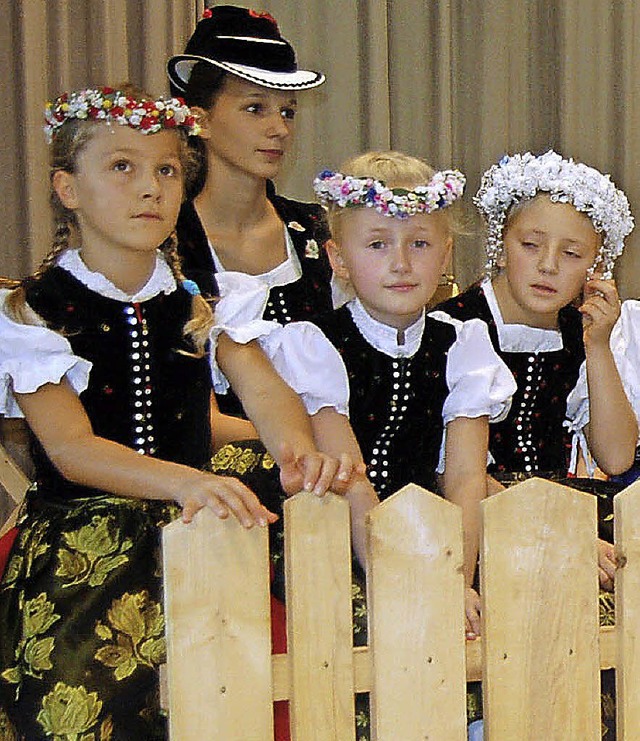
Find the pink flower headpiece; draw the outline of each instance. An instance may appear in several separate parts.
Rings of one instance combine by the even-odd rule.
[[[428,214],[451,205],[456,200],[462,196],[466,180],[464,175],[458,170],[446,170],[436,172],[429,182],[410,190],[402,188],[388,188],[382,181],[372,178],[360,178],[325,169],[316,177],[313,184],[314,190],[320,201],[326,205],[331,203],[340,208],[361,207],[373,208],[382,215],[400,218],[404,218],[422,213]]]

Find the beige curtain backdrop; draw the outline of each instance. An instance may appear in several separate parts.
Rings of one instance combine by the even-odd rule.
[[[422,157],[439,167],[457,166],[468,175],[468,203],[478,186],[481,172],[506,152],[553,148],[607,171],[628,194],[634,212],[640,218],[640,184],[636,175],[640,159],[640,55],[636,40],[640,31],[640,3],[635,0],[303,0],[259,0],[237,3],[273,13],[286,37],[294,42],[301,65],[325,71],[329,82],[318,90],[301,93],[295,154],[278,184],[282,192],[295,197],[312,198],[311,179],[324,166],[336,167],[344,158],[364,149],[394,147]],[[0,274],[19,276],[29,271],[47,249],[49,227],[46,151],[41,129],[42,101],[65,89],[128,79],[158,94],[166,91],[164,71],[167,56],[180,51],[206,4],[201,0],[0,0],[3,22],[0,32],[1,92],[6,110],[0,154],[4,238],[0,244]],[[455,255],[455,275],[463,286],[476,277],[483,263],[481,235],[460,238]],[[624,297],[640,296],[640,225],[629,243],[617,274]]]

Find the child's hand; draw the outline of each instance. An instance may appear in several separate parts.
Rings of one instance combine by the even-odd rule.
[[[614,325],[620,315],[620,301],[614,280],[603,280],[599,278],[594,278],[586,282],[584,290],[584,302],[579,309],[583,316],[583,329],[585,346],[601,343],[607,345]]]
[[[209,507],[220,519],[226,519],[230,514],[234,515],[244,527],[250,528],[254,525],[264,526],[277,520],[278,516],[262,505],[254,493],[236,478],[198,472],[198,476],[193,483],[185,481],[184,496],[175,499],[182,505],[182,520],[186,523],[191,522],[195,514],[204,507]]]
[[[617,563],[613,545],[603,540],[598,539],[598,555],[599,577],[600,587],[607,591],[613,591],[614,585],[615,574]]]
[[[296,455],[290,446],[284,445],[279,460],[281,485],[288,494],[295,494],[302,490],[311,491],[320,497],[330,490],[337,494],[343,494],[352,477],[356,473],[364,473],[364,463],[356,467],[348,454],[342,454],[339,460],[331,456],[317,451],[307,452],[301,455]]]
[[[481,635],[481,603],[480,598],[476,590],[470,587],[465,587],[465,608],[466,636],[467,640],[474,640]]]

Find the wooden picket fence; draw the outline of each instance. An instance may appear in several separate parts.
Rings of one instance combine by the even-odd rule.
[[[268,535],[265,529],[245,530],[232,519],[221,521],[204,509],[189,526],[177,521],[163,530],[168,652],[168,698],[171,741],[273,741],[273,700],[289,699],[294,741],[347,741],[354,738],[354,692],[370,692],[372,736],[379,741],[463,741],[467,738],[465,696],[466,680],[483,679],[485,736],[488,741],[600,740],[600,668],[616,667],[618,740],[640,739],[640,481],[615,498],[616,549],[620,564],[616,581],[616,627],[599,628],[595,497],[535,478],[484,501],[481,582],[484,622],[482,640],[464,643],[461,515],[459,508],[415,486],[408,486],[376,507],[369,515],[367,589],[369,620],[369,646],[352,648],[349,508],[344,499],[300,494],[285,503],[288,653],[272,656],[270,639]]]

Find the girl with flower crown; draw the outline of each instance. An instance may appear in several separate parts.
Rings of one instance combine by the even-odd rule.
[[[493,350],[485,326],[481,321],[460,322],[443,315],[428,315],[424,309],[432,297],[451,253],[455,223],[451,206],[462,195],[465,179],[457,170],[436,172],[422,160],[396,152],[369,152],[347,161],[339,172],[323,171],[313,183],[318,197],[327,207],[333,236],[326,246],[334,272],[352,296],[346,305],[314,320],[337,348],[344,363],[350,386],[350,418],[379,498],[385,499],[407,483],[416,483],[462,505],[465,536],[465,573],[468,589],[467,629],[471,636],[478,633],[477,596],[471,587],[475,569],[479,523],[479,502],[486,494],[486,449],[489,419],[500,419],[507,412],[514,384],[510,374]]]
[[[518,386],[508,417],[490,427],[489,448],[493,461],[490,467],[493,491],[531,476],[549,478],[599,494],[601,535],[610,539],[611,496],[619,488],[602,481],[574,478],[580,446],[590,464],[589,449],[604,472],[616,475],[632,464],[638,431],[635,418],[623,388],[609,344],[612,330],[620,312],[618,296],[611,274],[615,260],[622,252],[625,238],[634,227],[627,199],[605,174],[550,151],[538,157],[527,153],[505,158],[485,172],[475,202],[487,224],[487,278],[437,308],[462,321],[478,317],[487,323],[494,348],[514,374]],[[599,540],[600,583],[606,589],[612,589],[616,562],[611,544]],[[590,390],[585,404],[569,403],[581,373]],[[606,721],[611,732],[611,703],[605,703]],[[611,595],[603,595],[605,608],[612,609]]]
[[[159,560],[159,527],[181,513],[186,523],[204,506],[222,518],[233,515],[246,527],[267,525],[276,518],[239,480],[204,471],[211,452],[210,398],[213,384],[232,383],[280,467],[282,482],[289,491],[348,489],[353,480],[349,455],[340,461],[317,451],[314,429],[294,387],[300,391],[311,413],[346,402],[346,392],[322,394],[307,384],[302,351],[288,364],[287,338],[272,325],[247,328],[214,326],[212,310],[192,281],[184,279],[172,235],[191,161],[185,137],[194,131],[196,121],[180,99],[154,100],[136,91],[101,88],[61,96],[46,108],[46,130],[51,142],[51,185],[57,227],[53,247],[37,273],[0,293],[0,413],[25,417],[33,436],[36,482],[27,495],[19,521],[19,529],[0,587],[0,738],[162,739],[167,736],[158,704],[158,667],[164,660],[164,627]],[[333,351],[319,334],[314,349],[330,361]],[[274,370],[259,345],[273,352],[286,384]]]

